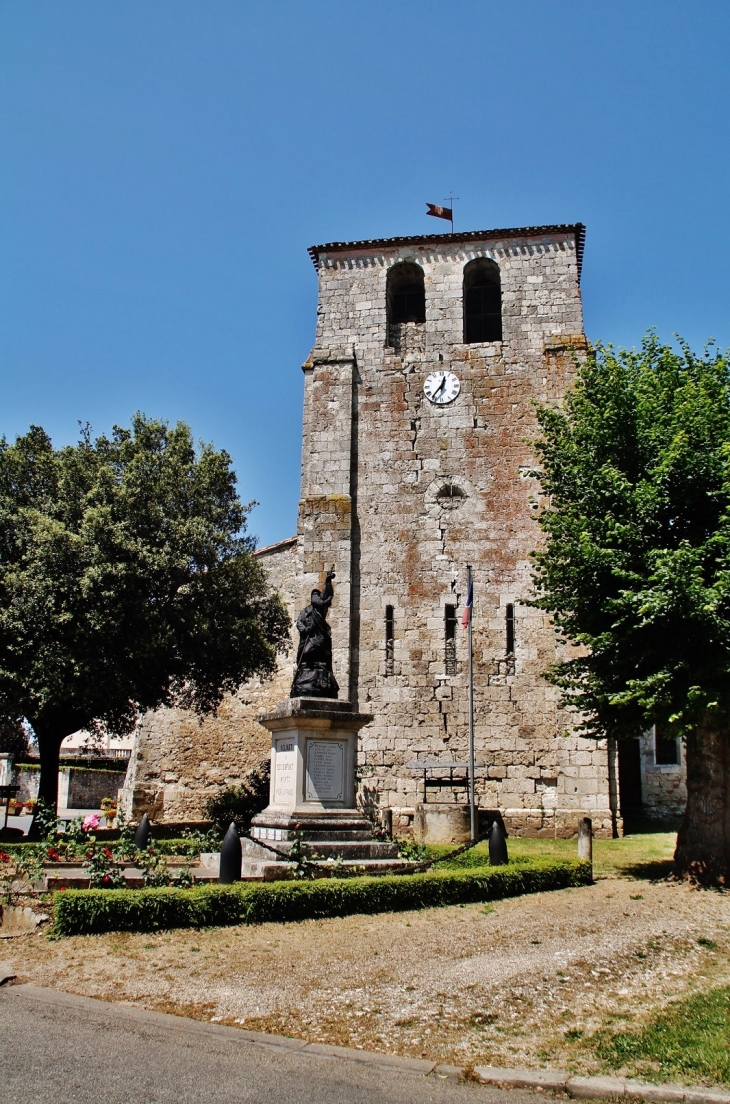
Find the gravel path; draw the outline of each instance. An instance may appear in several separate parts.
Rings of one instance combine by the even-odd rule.
[[[556,1065],[592,1070],[584,1051],[578,1060],[576,1039],[610,1020],[638,1017],[682,994],[730,981],[730,894],[700,892],[678,884],[607,878],[592,886],[480,905],[290,924],[139,935],[116,934],[49,941],[43,934],[24,938],[5,950],[22,980],[116,1001],[325,1042],[436,1059],[457,1064]]]

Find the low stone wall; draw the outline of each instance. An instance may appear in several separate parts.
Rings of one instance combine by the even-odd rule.
[[[517,837],[535,837],[565,839],[576,839],[578,835],[578,825],[584,817],[591,818],[594,838],[601,839],[609,839],[621,834],[623,830],[623,822],[621,818],[613,816],[609,809],[599,810],[589,808],[585,810],[563,809],[548,810],[544,809],[506,809],[503,814],[504,823],[509,835]]]
[[[116,800],[118,791],[124,784],[125,772],[89,768],[61,767],[59,771],[59,809],[75,810],[100,809],[102,797],[110,797]],[[14,784],[19,786],[17,800],[25,802],[37,798],[40,773],[39,769],[30,767],[22,767],[14,771]]]
[[[15,768],[14,773],[13,784],[20,787],[16,796],[16,800],[24,802],[37,798],[38,792],[40,771],[36,769],[19,769]]]
[[[66,805],[67,809],[100,809],[102,798],[109,797],[116,801],[118,790],[122,787],[125,773],[105,770],[69,768],[68,773],[68,795]],[[62,774],[67,772],[62,770]]]
[[[585,817],[592,819],[593,837],[599,839],[610,839],[623,834],[623,818],[613,814],[610,809],[585,808],[580,809],[510,808],[503,809],[495,808],[486,809],[481,805],[478,810],[480,835],[484,835],[495,815],[501,819],[509,837],[577,839],[579,822]],[[433,803],[408,808],[404,806],[393,811],[393,834],[398,837],[412,837],[427,842],[437,842],[435,838],[426,840],[423,827],[418,823],[420,809],[439,811],[451,808],[464,810],[465,823],[468,822],[468,807],[463,801],[454,803]],[[363,812],[371,816],[373,811],[363,807]]]

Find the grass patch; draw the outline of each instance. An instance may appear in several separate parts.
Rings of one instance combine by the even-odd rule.
[[[612,1033],[605,1028],[587,1041],[610,1070],[623,1069],[644,1077],[648,1075],[656,1079],[695,1081],[699,1079],[726,1085],[730,1083],[730,986],[724,986],[673,1003],[650,1019],[643,1027]]]
[[[646,879],[666,877],[670,873],[676,838],[675,832],[644,832],[609,840],[593,840],[594,873],[598,878],[619,876]],[[511,862],[539,859],[570,860],[577,858],[577,841],[545,838],[525,838],[509,837],[508,848]],[[470,869],[483,866],[488,863],[488,843],[485,841],[451,861],[447,855],[456,848],[444,846],[427,847],[428,859],[440,859],[437,869]]]
[[[165,888],[134,890],[61,890],[54,895],[54,935],[79,935],[116,931],[146,932],[164,929],[283,922],[434,907],[484,901],[529,893],[589,884],[592,878],[588,864],[577,862],[537,860],[474,870],[434,871],[423,874],[269,883],[239,883],[233,886],[201,886],[190,889]]]

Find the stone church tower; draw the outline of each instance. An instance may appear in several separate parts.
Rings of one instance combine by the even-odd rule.
[[[390,807],[397,831],[406,831],[424,794],[424,775],[411,763],[461,762],[467,758],[466,634],[461,627],[468,563],[474,572],[474,689],[478,803],[483,810],[500,810],[512,833],[571,835],[582,815],[592,816],[597,834],[610,835],[616,824],[613,767],[606,744],[576,737],[541,672],[557,657],[554,633],[543,614],[521,603],[530,594],[530,553],[542,539],[536,522],[537,484],[528,477],[536,428],[534,403],[560,399],[571,380],[576,356],[585,348],[579,282],[585,227],[575,224],[317,245],[310,250],[320,283],[315,345],[305,363],[302,480],[297,537],[261,551],[262,560],[295,615],[332,564],[337,571],[331,619],[339,695],[375,718],[361,733],[358,759],[359,799],[367,810]],[[127,787],[138,811],[145,807],[165,817],[195,814],[205,794],[237,780],[269,744],[254,716],[288,693],[291,655],[274,685],[247,687],[201,728],[180,713],[159,713],[143,723]],[[467,800],[464,788],[429,790],[429,800]]]

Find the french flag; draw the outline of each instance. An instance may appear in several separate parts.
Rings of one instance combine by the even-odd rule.
[[[463,615],[461,624],[464,629],[468,627],[472,617],[473,597],[473,580],[470,578],[467,596]]]

